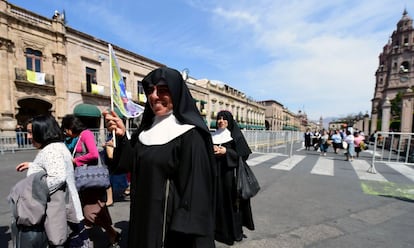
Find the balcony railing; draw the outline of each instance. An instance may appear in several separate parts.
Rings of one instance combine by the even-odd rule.
[[[87,93],[95,95],[104,96],[110,96],[110,87],[105,86],[96,84],[91,84],[91,88],[89,90],[86,82],[81,82],[82,89],[82,93]]]
[[[15,71],[16,82],[17,81],[32,83],[28,79],[28,74],[26,69],[24,68],[17,68],[16,66]],[[54,79],[54,75],[45,73],[44,81],[44,85],[43,83],[37,85],[55,86]],[[34,84],[36,85],[36,83],[33,83]]]

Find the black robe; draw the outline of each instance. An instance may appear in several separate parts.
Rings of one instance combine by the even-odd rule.
[[[221,156],[216,155],[217,172],[218,176],[216,214],[216,218],[215,239],[220,242],[230,245],[233,245],[234,241],[241,241],[243,233],[242,226],[244,226],[250,230],[254,230],[254,225],[251,207],[250,200],[244,200],[239,197],[236,191],[236,178],[239,155],[234,148],[235,141],[233,140],[220,145],[226,147],[226,154]],[[247,156],[242,159],[246,160],[249,157]]]
[[[310,146],[311,148],[311,138],[312,134],[310,132],[306,132],[304,135],[305,148],[306,146],[307,150]]]
[[[193,128],[165,144],[148,146],[141,143],[136,134],[129,141],[123,137],[115,151],[115,159],[118,159],[120,166],[130,166],[131,172],[131,198],[128,247],[139,248],[160,248],[162,243],[167,178],[170,182],[168,198],[165,239],[165,248],[195,248],[204,247],[208,248],[215,247],[214,240],[214,203],[215,175],[214,170],[211,166],[209,158],[211,150],[204,145],[203,137],[197,128]]]

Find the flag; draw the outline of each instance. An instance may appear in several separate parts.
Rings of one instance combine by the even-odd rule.
[[[30,70],[26,70],[27,80],[27,81],[38,84],[44,85],[45,83],[45,73],[41,73],[32,71]]]
[[[143,111],[144,107],[132,101],[128,96],[123,78],[119,67],[117,61],[116,57],[111,45],[109,43],[109,49],[111,69],[111,82],[112,80],[111,89],[111,102],[115,104],[123,115],[128,118],[134,118],[139,116]]]
[[[99,85],[92,83],[91,86],[91,92],[92,94],[96,94],[103,95],[104,93],[104,86],[100,85]]]

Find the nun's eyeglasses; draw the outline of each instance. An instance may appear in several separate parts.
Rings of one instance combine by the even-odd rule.
[[[146,94],[149,95],[151,95],[155,90],[157,93],[157,95],[169,94],[170,92],[170,91],[167,85],[154,85],[156,86],[151,86],[146,90]]]

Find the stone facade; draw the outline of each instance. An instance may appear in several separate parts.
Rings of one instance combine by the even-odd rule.
[[[413,96],[411,88],[414,86],[414,37],[413,20],[408,14],[406,10],[404,10],[402,17],[397,24],[397,29],[394,30],[387,44],[383,47],[383,51],[379,56],[379,66],[375,74],[376,80],[374,97],[372,101],[371,119],[370,132],[372,133],[376,130],[380,121],[381,123],[381,131],[389,132],[391,122],[391,101],[400,93],[403,99],[401,115],[401,129],[397,131],[408,132],[413,132],[413,102],[412,98]]]
[[[265,106],[247,97],[245,93],[241,92],[222,82],[205,79],[200,79],[195,82],[196,85],[208,90],[208,95],[206,99],[198,99],[203,106],[203,109],[206,109],[206,119],[210,128],[215,128],[216,124],[216,116],[219,111],[223,110],[227,110],[231,112],[241,128],[252,129],[265,129]]]
[[[271,130],[282,130],[284,126],[288,125],[287,124],[287,120],[286,116],[287,112],[284,106],[280,103],[274,100],[268,100],[260,102],[266,107],[265,113],[266,127],[266,129]]]
[[[4,94],[0,101],[0,129],[5,132],[14,130],[17,123],[24,124],[29,118],[38,114],[52,113],[58,120],[68,113],[72,113],[75,106],[80,103],[87,103],[95,105],[102,111],[110,107],[110,93],[109,56],[108,43],[104,41],[73,29],[64,24],[64,19],[57,16],[51,19],[43,17],[2,0],[0,4],[0,89]],[[125,80],[127,90],[131,95],[134,101],[139,102],[139,97],[137,84],[147,72],[164,65],[130,52],[124,49],[114,46],[119,65]],[[28,70],[32,66],[32,70],[44,75],[44,82],[30,83]],[[88,89],[87,82],[93,72],[94,78],[93,84],[98,91]]]

